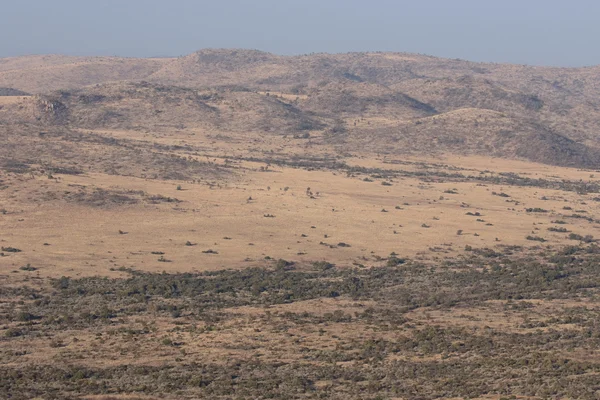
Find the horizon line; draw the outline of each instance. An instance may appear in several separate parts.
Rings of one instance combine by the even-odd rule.
[[[534,68],[573,69],[585,69],[589,68],[600,67],[600,64],[596,64],[576,66],[561,66],[546,64],[536,64],[518,63],[506,61],[478,61],[461,58],[438,56],[424,53],[401,51],[370,50],[358,51],[334,52],[317,52],[305,53],[283,54],[254,48],[218,47],[206,47],[181,55],[128,56],[124,55],[101,55],[58,53],[33,53],[17,55],[0,56],[0,59],[53,56],[80,58],[109,58],[132,59],[142,60],[145,59],[177,59],[189,56],[204,51],[227,51],[231,52],[238,51],[257,52],[269,55],[285,58],[304,57],[308,56],[325,55],[333,56],[340,55],[397,54],[416,56],[444,60],[470,63],[477,64],[500,65],[510,65]]]

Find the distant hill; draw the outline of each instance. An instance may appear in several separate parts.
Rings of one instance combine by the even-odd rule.
[[[316,54],[297,56],[281,56],[254,50],[206,49],[175,59],[136,59],[100,57],[35,56],[0,59],[0,85],[38,95],[21,103],[6,103],[0,111],[0,117],[10,121],[65,125],[71,127],[154,131],[200,129],[218,132],[239,132],[250,131],[306,137],[323,136],[321,144],[345,149],[358,145],[373,152],[448,152],[524,159],[553,164],[599,168],[597,150],[600,146],[600,68],[555,68],[469,62],[413,54],[389,53]]]
[[[436,109],[431,105],[420,101],[410,96],[382,85],[359,82],[336,82],[305,90],[307,94],[304,100],[299,100],[298,104],[302,109],[333,118],[344,118],[351,119],[361,117],[379,117],[397,119],[415,118],[433,115],[437,113]]]
[[[600,127],[600,67],[578,68],[556,68],[501,64],[479,63],[403,53],[372,53],[320,54],[284,57],[251,50],[203,50],[165,64],[147,79],[154,81],[190,87],[202,87],[216,85],[237,85],[257,90],[282,92],[292,94],[320,96],[343,97],[343,101],[328,105],[327,109],[350,108],[362,112],[354,117],[368,117],[360,103],[365,103],[365,98],[380,96],[385,89],[392,100],[394,92],[404,99],[408,96],[439,111],[448,111],[464,108],[480,108],[503,112],[535,121],[575,140],[598,144]],[[349,98],[348,93],[361,91],[360,99],[354,94]],[[373,93],[364,90],[365,85],[370,85]]]
[[[66,126],[74,128],[160,131],[192,129],[202,129],[237,132],[250,131],[268,132],[283,134],[323,128],[325,124],[296,107],[273,96],[269,96],[238,88],[217,88],[202,90],[154,84],[143,82],[118,82],[91,86],[80,89],[56,91],[46,95],[39,95],[4,110],[4,115],[0,110],[0,116],[15,122],[41,123]]]
[[[111,57],[76,57],[57,55],[41,55],[6,58],[0,58],[0,87],[9,87],[35,94],[44,93],[61,89],[71,89],[104,82],[128,80],[141,80],[158,70],[174,59],[142,59]]]
[[[444,153],[491,156],[516,159],[525,159],[531,161],[564,166],[597,168],[600,164],[600,150],[577,142],[533,123],[527,123],[498,112],[479,109],[461,109],[431,116],[390,126],[361,126],[350,129],[346,132],[328,135],[328,141],[346,151],[352,151],[357,148],[385,154],[420,154],[433,156]]]

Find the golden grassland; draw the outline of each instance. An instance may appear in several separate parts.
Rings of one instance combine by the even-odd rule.
[[[10,271],[29,262],[37,266],[42,276],[118,275],[113,270],[119,267],[134,267],[149,271],[183,272],[259,266],[267,257],[305,262],[324,260],[342,265],[367,264],[388,256],[392,252],[412,258],[451,258],[464,251],[465,246],[486,247],[500,244],[526,246],[537,244],[526,239],[530,235],[543,237],[550,246],[573,244],[567,233],[547,231],[555,222],[575,213],[585,216],[594,216],[598,204],[594,195],[533,187],[516,187],[475,182],[446,182],[441,178],[430,182],[408,177],[364,181],[365,176],[350,176],[342,171],[310,171],[289,167],[267,166],[256,162],[236,163],[232,177],[215,183],[159,180],[91,173],[76,175],[23,175],[2,173],[2,179],[9,188],[2,191],[3,227],[2,243],[24,250],[3,260],[2,275],[10,277]],[[590,179],[590,172],[564,168],[481,158],[449,157],[445,162],[454,162],[474,176],[488,169],[547,179]],[[121,204],[94,198],[93,193],[138,192],[180,200],[176,202]],[[584,219],[568,219],[568,232],[598,236],[598,224]],[[355,158],[348,162],[359,166],[401,168],[390,160]],[[160,262],[152,252],[162,252],[169,262]],[[548,212],[526,212],[527,208],[541,208]],[[210,156],[213,163],[224,164],[225,160]],[[501,197],[492,193],[504,193],[511,197]],[[202,253],[211,249],[219,254]],[[418,163],[411,168],[419,171]]]

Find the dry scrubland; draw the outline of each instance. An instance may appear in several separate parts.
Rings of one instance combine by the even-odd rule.
[[[291,58],[250,51],[207,50],[177,59],[143,60],[41,56],[0,60],[0,199],[0,398],[123,399],[235,398],[434,399],[570,398],[595,399],[600,395],[599,273],[600,191],[595,111],[599,78],[596,69],[558,69],[479,64],[407,54],[311,55]]]

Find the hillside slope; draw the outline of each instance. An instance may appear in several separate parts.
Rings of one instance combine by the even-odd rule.
[[[0,110],[0,117],[13,123],[38,123],[76,128],[163,131],[194,129],[241,132],[252,131],[280,133],[284,134],[325,127],[324,123],[286,102],[281,101],[273,96],[268,96],[242,89],[220,88],[201,90],[171,86],[157,85],[142,81],[109,83],[72,90],[63,90],[44,95],[35,96],[16,103],[10,104]]]
[[[206,49],[175,59],[130,59],[103,57],[36,56],[0,59],[0,86],[38,95],[28,99],[5,100],[0,110],[0,118],[13,123],[36,123],[67,126],[71,128],[159,131],[199,130],[230,133],[257,132],[328,139],[311,144],[342,146],[357,145],[374,152],[441,152],[488,155],[529,160],[552,164],[600,168],[596,155],[600,144],[600,67],[578,68],[553,68],[503,64],[489,64],[400,53],[315,54],[298,56],[281,56],[254,50]]]
[[[464,108],[482,108],[511,114],[515,117],[526,118],[577,141],[599,144],[600,136],[596,134],[600,127],[600,67],[578,68],[558,68],[472,62],[401,53],[372,53],[320,54],[284,57],[256,51],[211,49],[200,51],[166,64],[147,79],[155,81],[192,87],[220,85],[237,85],[264,91],[274,91],[296,95],[322,96],[324,90],[329,98],[325,103],[309,99],[320,110],[331,109],[333,113],[348,110],[359,113],[353,117],[366,117],[363,99],[353,99],[348,93],[363,91],[362,98],[377,97],[384,87],[392,96],[407,96],[441,111],[449,111]],[[373,93],[365,94],[365,85],[369,85]]]
[[[563,166],[597,168],[600,164],[600,150],[594,147],[578,143],[564,136],[533,123],[528,123],[495,111],[468,108],[456,110],[429,117],[380,126],[364,126],[363,122],[343,133],[329,135],[327,140],[347,152],[357,148],[385,154],[413,154],[435,156],[444,153],[490,156],[513,159],[523,159],[536,162]]]
[[[0,87],[9,87],[33,94],[46,93],[54,90],[79,88],[83,86],[112,81],[133,80],[140,80],[160,69],[164,65],[172,61],[172,59],[142,59],[111,57],[76,57],[56,55],[44,55],[7,58],[0,58]]]

